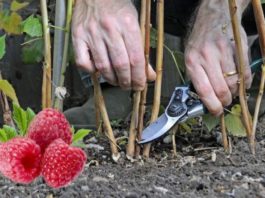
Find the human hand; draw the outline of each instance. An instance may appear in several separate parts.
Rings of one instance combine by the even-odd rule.
[[[220,115],[223,111],[223,107],[228,106],[232,101],[232,97],[238,93],[238,75],[225,76],[224,74],[234,73],[237,64],[236,57],[235,45],[229,14],[228,1],[210,0],[206,0],[200,5],[193,29],[186,45],[185,54],[185,59],[187,72],[200,98],[206,106],[209,111],[214,115]],[[250,87],[252,79],[251,72],[249,66],[247,37],[243,28],[241,26],[241,40],[243,49],[245,68],[246,66],[245,77],[246,88]],[[240,9],[239,10],[242,14],[243,7],[247,5],[247,0],[241,0]],[[221,10],[227,10],[226,12]]]
[[[143,90],[146,82],[145,61],[144,52],[142,42],[141,34],[138,22],[138,18],[136,10],[130,0],[77,0],[74,11],[72,25],[72,37],[76,58],[77,65],[90,73],[97,71],[99,71],[108,82],[113,85],[118,85],[125,89]],[[148,67],[148,80],[154,80],[156,75],[151,66]]]

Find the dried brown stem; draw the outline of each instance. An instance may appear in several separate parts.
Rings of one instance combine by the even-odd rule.
[[[176,138],[175,140],[176,134],[178,130],[179,125],[175,125],[171,130],[172,134],[172,140],[173,154],[174,157],[177,157],[176,140]]]
[[[252,3],[255,17],[256,23],[257,28],[259,36],[260,46],[261,51],[263,60],[261,79],[259,90],[259,93],[256,102],[255,110],[253,120],[252,137],[250,138],[254,140],[251,141],[255,141],[256,127],[257,127],[258,117],[260,109],[260,107],[264,91],[265,77],[265,59],[264,61],[265,55],[265,24],[264,15],[262,7],[261,2],[260,0],[252,0]]]
[[[130,159],[134,157],[134,155],[139,156],[140,154],[140,147],[137,145],[135,148],[135,143],[136,135],[139,140],[141,137],[141,133],[138,132],[138,137],[137,134],[138,121],[139,113],[139,109],[141,96],[141,92],[140,91],[136,91],[134,94],[133,99],[133,108],[131,117],[131,121],[130,125],[128,142],[127,149],[127,157]],[[146,0],[142,0],[141,2],[141,6],[140,25],[143,42],[143,46],[145,43],[145,33],[146,13],[146,8],[147,2]]]
[[[15,127],[14,122],[12,118],[12,113],[8,103],[7,97],[4,93],[0,91],[0,103],[2,107],[3,114],[3,118],[4,124],[9,125],[7,126]],[[2,76],[0,71],[0,80],[2,80]]]
[[[52,103],[51,88],[51,83],[49,79],[52,79],[51,74],[51,44],[50,33],[48,17],[47,5],[47,1],[45,0],[40,0],[41,8],[42,19],[44,38],[44,56],[43,71],[43,75],[42,94],[42,108],[44,108],[51,107]]]
[[[157,118],[159,113],[160,105],[161,89],[162,83],[163,63],[163,53],[164,33],[164,0],[159,0],[161,1],[157,1],[157,24],[158,32],[157,45],[156,64],[156,72],[157,76],[155,84],[154,99],[153,107],[152,108],[152,112],[151,116],[150,123],[154,122]],[[144,146],[143,154],[145,157],[149,157],[150,150],[151,144],[148,144]]]
[[[98,102],[99,106],[101,115],[103,120],[104,126],[105,124],[107,136],[109,139],[112,155],[113,160],[116,161],[118,160],[120,155],[117,148],[116,140],[114,136],[112,128],[110,122],[108,114],[106,108],[100,85],[98,80],[98,76],[96,73],[92,75],[92,79],[95,91],[94,99],[99,101]]]
[[[245,71],[245,67],[244,58],[241,40],[240,27],[240,23],[237,14],[237,6],[235,0],[229,0],[229,7],[232,24],[233,32],[236,46],[237,58],[239,64],[237,69],[239,74],[239,97],[242,110],[242,113],[244,124],[246,128],[248,138],[249,142],[250,150],[252,154],[255,154],[255,141],[253,137],[252,139],[252,123],[251,119],[246,100],[245,83],[244,75]]]
[[[222,114],[220,120],[221,118],[221,127],[222,135],[223,145],[225,152],[229,152],[228,138],[227,135],[225,122],[225,118],[224,114]]]

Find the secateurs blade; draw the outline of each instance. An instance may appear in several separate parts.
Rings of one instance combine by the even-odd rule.
[[[142,144],[147,143],[157,139],[162,136],[170,130],[175,124],[185,122],[187,119],[199,116],[205,114],[207,111],[205,107],[194,91],[192,85],[185,86],[177,86],[174,91],[172,95],[169,103],[165,111],[155,122],[151,123],[148,127],[143,130],[141,140],[137,143]],[[256,72],[260,70],[263,59],[260,59],[255,61],[250,65],[252,73]]]
[[[150,142],[162,136],[173,127],[176,123],[180,123],[185,121],[189,118],[196,117],[205,113],[205,108],[203,104],[197,97],[197,95],[190,90],[190,86],[179,86],[175,88],[175,89],[168,105],[164,113],[154,122],[144,129],[140,143],[141,144]]]

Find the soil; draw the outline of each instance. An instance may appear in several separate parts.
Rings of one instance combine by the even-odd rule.
[[[247,143],[245,138],[232,138],[232,153],[228,155],[223,151],[222,147],[218,142],[218,129],[213,133],[209,134],[200,129],[194,129],[192,133],[176,136],[178,153],[175,158],[172,154],[172,146],[170,143],[156,142],[150,160],[138,160],[134,162],[127,160],[124,153],[125,147],[121,145],[121,158],[118,163],[114,163],[111,159],[107,139],[101,136],[93,137],[86,140],[87,145],[86,149],[89,159],[84,171],[76,180],[67,187],[59,189],[53,189],[48,187],[41,177],[29,185],[16,184],[0,176],[0,198],[50,198],[54,197],[58,198],[87,197],[125,197],[129,198],[146,197],[197,197],[233,197],[238,198],[251,197],[265,197],[265,134],[262,129],[265,127],[265,119],[261,119],[257,135],[257,152],[255,157],[250,154]],[[118,137],[127,133],[122,130],[116,130]]]

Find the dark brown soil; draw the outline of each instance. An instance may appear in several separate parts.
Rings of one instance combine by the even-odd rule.
[[[97,137],[97,142],[95,143],[98,148],[86,149],[90,158],[83,173],[70,186],[57,190],[53,190],[46,185],[41,178],[29,185],[23,185],[15,184],[0,176],[0,197],[7,198],[49,198],[56,197],[61,198],[84,197],[126,197],[130,198],[139,197],[207,197],[211,198],[216,197],[233,197],[238,198],[251,197],[265,197],[265,133],[260,129],[264,128],[265,120],[261,120],[257,136],[257,152],[256,157],[250,154],[247,143],[245,139],[233,138],[233,145],[232,154],[228,155],[224,153],[222,147],[216,143],[216,139],[214,135],[200,132],[196,129],[194,133],[177,136],[177,141],[178,157],[172,157],[171,144],[157,143],[152,153],[151,159],[147,161],[140,160],[134,163],[127,161],[124,152],[121,152],[122,157],[117,164],[111,161],[107,140],[101,137]],[[88,146],[93,146],[90,142]],[[105,150],[100,150],[100,146]]]

